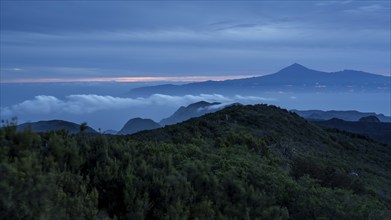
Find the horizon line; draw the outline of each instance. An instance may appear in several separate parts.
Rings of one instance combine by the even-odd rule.
[[[261,76],[262,75],[220,75],[216,76],[159,76],[137,77],[99,77],[77,78],[45,78],[31,79],[33,78],[25,79],[20,79],[0,80],[0,84],[13,83],[69,83],[76,82],[74,83],[81,82],[116,82],[123,83],[130,82],[128,83],[143,82],[198,82],[211,81],[209,80],[216,81],[220,81],[238,79],[248,78],[252,77]]]

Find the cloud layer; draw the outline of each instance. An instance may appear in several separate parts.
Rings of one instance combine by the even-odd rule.
[[[208,94],[194,95],[176,96],[157,94],[152,95],[146,98],[128,98],[98,95],[94,94],[79,94],[66,96],[65,99],[60,99],[54,96],[41,95],[37,96],[33,99],[24,101],[18,104],[1,108],[0,116],[6,118],[23,114],[35,115],[64,113],[69,114],[87,114],[104,110],[115,110],[136,107],[153,107],[155,108],[161,106],[181,106],[200,101],[216,102],[220,102],[224,104],[228,104],[238,102],[245,104],[258,103],[266,101],[272,101],[275,99],[252,96],[243,96],[237,95],[230,97],[217,94]]]

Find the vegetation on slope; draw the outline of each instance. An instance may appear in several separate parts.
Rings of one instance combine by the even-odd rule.
[[[257,105],[253,106],[232,106],[223,110],[184,122],[180,124],[127,136],[73,135],[63,131],[39,134],[28,131],[16,132],[16,126],[10,125],[0,129],[0,219],[91,219],[95,218],[138,219],[327,219],[390,219],[391,185],[391,150],[390,146],[374,143],[364,137],[336,131],[326,131],[285,110],[273,106]]]
[[[372,121],[379,120],[374,116],[369,116],[367,117],[362,117],[365,119],[356,122],[346,121],[339,119],[334,118],[330,120],[324,121],[311,121],[314,123],[322,127],[333,129],[333,128],[353,133],[364,135],[369,137],[374,140],[382,143],[391,144],[391,122],[371,122],[367,120],[374,120]]]

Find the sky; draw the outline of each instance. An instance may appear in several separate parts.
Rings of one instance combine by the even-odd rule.
[[[199,101],[220,102],[226,104],[237,102],[245,104],[266,103],[289,109],[352,110],[381,113],[391,115],[390,93],[304,94],[294,94],[281,91],[255,94],[251,96],[218,94],[204,94],[177,96],[173,95],[155,94],[148,97],[131,97],[130,88],[172,82],[183,83],[197,81],[233,79],[270,74],[294,63],[299,63],[309,68],[330,72],[351,69],[390,76],[391,64],[390,1],[194,1],[0,1],[0,119],[9,119],[15,115],[20,123],[43,120],[61,119],[79,123],[87,121],[93,128],[112,129],[118,130],[130,119],[136,117],[149,118],[158,121],[169,116],[180,107]]]
[[[337,71],[345,69],[353,69],[390,76],[390,1],[349,1],[189,1],[185,2],[173,1],[163,2],[151,1],[1,1],[1,17],[0,78],[2,83],[13,82],[58,82],[81,81],[197,81],[213,79],[239,78],[249,76],[269,74],[293,63],[297,62],[314,69],[326,71]]]

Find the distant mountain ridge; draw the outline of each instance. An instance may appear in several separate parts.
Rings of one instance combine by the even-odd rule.
[[[360,117],[359,122],[369,122],[374,123],[378,123],[381,121],[375,116],[366,116],[361,118]]]
[[[311,121],[314,123],[322,127],[329,128],[334,128],[345,131],[358,134],[364,135],[369,137],[377,141],[388,144],[391,144],[391,123],[379,122],[374,122],[376,121],[373,117],[377,117],[373,116],[362,117],[359,121],[346,121],[341,119],[333,118],[329,120],[321,121]],[[371,117],[370,121],[367,120]]]
[[[189,119],[192,118],[201,116],[208,113],[214,112],[218,110],[219,110],[219,105],[222,104],[218,102],[210,103],[205,101],[201,101],[188,105],[187,107],[181,106],[174,114],[167,118],[161,120],[159,123],[162,126],[175,124]]]
[[[386,116],[382,114],[377,114],[372,112],[366,113],[350,110],[352,111],[339,111],[333,110],[329,111],[315,110],[298,110],[292,109],[294,110],[289,110],[296,113],[300,116],[306,119],[311,120],[329,120],[333,118],[336,118],[341,119],[347,121],[359,121],[361,118],[369,116],[375,116],[382,122],[391,122],[391,118],[390,116]]]
[[[129,120],[117,134],[121,135],[132,134],[142,131],[146,130],[150,130],[166,126],[167,125],[171,125],[179,123],[195,117],[198,117],[208,113],[214,112],[220,109],[220,103],[217,102],[211,103],[204,101],[193,103],[187,106],[182,106],[175,112],[167,118],[163,119],[158,123],[150,119],[134,118]]]
[[[298,114],[301,117],[323,127],[334,128],[354,133],[366,135],[378,141],[385,143],[391,143],[389,139],[391,135],[391,117],[382,114],[370,113],[364,113],[356,111],[339,111],[303,110],[290,110],[290,112]],[[158,123],[150,119],[135,118],[128,120],[121,130],[117,132],[113,130],[106,130],[103,134],[115,135],[116,134],[122,135],[133,134],[141,131],[157,129],[158,128],[183,122],[193,118],[199,117],[209,113],[212,113],[227,107],[236,106],[241,104],[224,105],[218,102],[212,102],[200,101],[186,106],[182,106],[170,116],[162,120]],[[63,129],[71,133],[75,134],[80,132],[80,125],[75,123],[61,120],[53,120],[49,121],[42,121],[22,124],[17,126],[17,130],[21,131],[26,129],[30,129],[36,132],[42,132],[57,131]],[[98,133],[93,129],[89,127],[83,132],[93,134]]]
[[[48,120],[50,121],[46,121],[30,122],[21,124],[17,126],[17,130],[20,131],[24,130],[29,129],[36,132],[43,132],[58,131],[62,129],[66,130],[70,133],[75,134],[80,132],[80,124],[77,124],[72,122],[61,120]],[[82,132],[93,134],[97,133],[95,130],[90,127],[88,127]]]
[[[132,134],[136,133],[140,131],[156,129],[161,127],[159,124],[150,119],[134,118],[129,120],[117,134],[122,135],[128,134]]]
[[[209,81],[192,83],[181,85],[175,85],[169,84],[136,88],[131,90],[130,95],[135,96],[148,96],[157,93],[175,95],[210,93],[233,94],[253,94],[262,91],[277,91],[281,90],[288,91],[327,91],[331,92],[342,91],[365,91],[377,91],[384,92],[390,90],[390,81],[391,77],[353,70],[346,70],[335,72],[326,72],[310,69],[302,65],[295,63],[273,74],[255,77],[240,79],[220,81]]]
[[[335,128],[349,132],[368,136],[373,139],[383,143],[391,143],[391,140],[388,140],[391,135],[391,117],[385,116],[381,114],[371,113],[364,113],[356,111],[332,111],[310,110],[305,111],[295,110],[289,111],[295,113],[301,117],[323,127],[330,128]],[[217,102],[211,103],[204,101],[200,101],[186,106],[182,106],[169,117],[161,120],[159,124],[149,119],[137,119],[140,122],[129,122],[135,119],[131,119],[118,134],[131,134],[146,130],[151,130],[168,125],[172,125],[186,121],[190,119],[200,117],[208,113],[212,113],[230,106],[232,105],[223,105]],[[375,123],[377,119],[380,123]],[[126,131],[122,131],[126,128]]]

